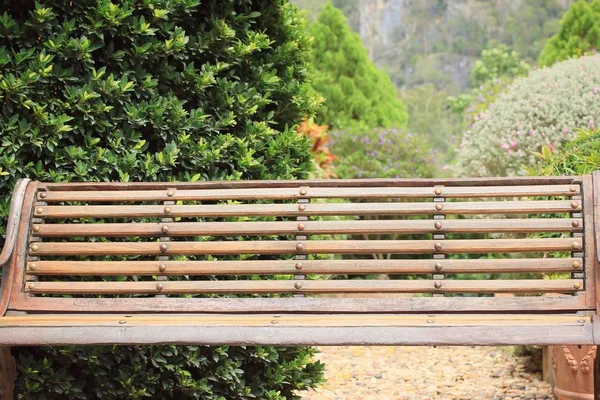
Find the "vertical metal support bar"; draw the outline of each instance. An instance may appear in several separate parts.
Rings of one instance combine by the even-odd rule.
[[[297,201],[299,212],[304,212],[310,200],[308,197],[308,187],[300,187],[299,190],[300,197]],[[296,254],[294,259],[295,261],[295,269],[301,273],[303,267],[302,262],[307,258],[306,254]],[[298,234],[305,230],[305,222],[308,221],[308,216],[300,216],[296,217]],[[298,273],[294,275],[294,280],[301,281],[307,279],[305,274]],[[307,240],[309,236],[300,234],[295,236],[295,240],[298,242]],[[305,297],[305,293],[298,293],[293,295],[293,297]],[[301,288],[301,283],[299,282],[295,283],[295,288]]]
[[[583,264],[594,266],[593,271],[593,277],[588,277],[594,285],[593,295],[595,299],[594,302],[596,309],[596,315],[600,314],[600,171],[594,171],[592,174],[591,190],[587,190],[591,193],[592,200],[586,203],[587,208],[585,212],[588,220],[587,224],[584,228],[590,234],[586,236],[589,242],[586,245],[586,250],[591,247],[595,250],[591,253],[588,253],[588,260]],[[600,400],[600,383],[597,386],[597,399]],[[598,367],[598,372],[600,372],[600,356],[597,356],[596,359]],[[596,380],[600,382],[600,377]],[[586,196],[587,200],[590,197]]]
[[[31,255],[36,244],[42,241],[42,239],[36,235],[39,230],[39,226],[45,222],[43,218],[36,217],[36,215],[41,214],[42,209],[47,206],[47,202],[40,200],[34,202],[32,223],[31,228],[32,232],[28,235],[29,237],[28,249],[27,262],[28,269],[25,272],[24,282],[30,282],[25,285],[36,285],[32,282],[38,281],[37,275],[32,275],[28,272],[33,271],[37,268],[36,263],[40,259],[39,256]],[[44,199],[47,193],[43,191],[36,194],[36,199]],[[30,297],[35,296],[32,294],[27,292],[26,296]]]
[[[570,218],[583,218],[583,197],[580,195],[571,196],[571,208],[574,210],[578,210],[570,213]],[[581,279],[585,281],[585,269],[582,271],[576,271],[571,273],[572,279]],[[583,248],[585,250],[585,242],[583,230],[581,231],[572,233],[570,237],[577,238],[581,238],[584,243]],[[571,257],[580,258],[584,258],[584,253],[582,249],[571,252]],[[576,184],[570,185],[570,191],[576,191]],[[585,292],[580,291],[573,294],[580,295]],[[576,228],[582,228],[584,227],[573,226]],[[584,287],[583,289],[588,289]]]
[[[443,248],[443,242],[446,238],[445,234],[437,232],[433,234],[433,240],[435,240],[435,250],[439,252],[433,254],[434,264],[434,268],[436,272],[431,276],[434,281],[434,289],[438,290],[443,288],[443,281],[446,275],[440,272],[443,270],[443,261],[445,258],[445,254],[441,251]],[[443,210],[443,203],[445,203],[445,197],[442,196],[443,192],[443,186],[434,186],[434,192],[435,196],[433,199],[437,212]],[[435,231],[441,230],[443,227],[443,220],[445,220],[445,214],[441,213],[433,214],[433,222]],[[433,293],[432,297],[444,297],[444,293]]]
[[[170,229],[169,224],[173,222],[173,218],[169,216],[161,219],[162,226],[160,231],[166,236],[162,236],[158,239],[161,244],[161,251],[163,251],[162,243],[163,244],[168,247],[168,244],[171,240],[171,238],[168,234]],[[170,256],[166,255],[162,255],[158,257],[159,265],[159,273],[167,271],[167,266],[165,262],[170,260]],[[165,206],[164,215],[169,215],[171,206],[175,205],[175,201],[170,201],[164,201],[163,205]],[[168,275],[157,275],[157,281],[168,281]],[[175,194],[175,189],[167,189],[167,197],[171,197]],[[160,293],[164,287],[162,283],[157,283],[156,290],[157,288],[157,293]],[[163,294],[158,294],[154,296],[160,298],[164,298],[167,296]],[[169,249],[164,246],[165,252]]]

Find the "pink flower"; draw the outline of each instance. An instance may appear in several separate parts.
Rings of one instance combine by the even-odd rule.
[[[564,127],[566,128],[563,128],[563,133],[566,134],[570,131],[569,130],[568,127]]]
[[[600,87],[597,86],[593,88],[595,89],[593,90],[594,94],[596,94],[600,93]]]
[[[510,140],[510,145],[512,148],[516,148],[517,146],[517,142],[513,140],[511,142]]]
[[[532,128],[529,132],[529,135],[532,136],[536,133],[535,132]]]
[[[501,147],[503,147],[501,148],[507,151],[511,148],[510,147],[508,144],[504,143],[504,145],[503,143]]]

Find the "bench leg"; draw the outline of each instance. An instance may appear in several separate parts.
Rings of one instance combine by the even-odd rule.
[[[11,355],[10,348],[6,346],[0,346],[0,380],[1,400],[13,400],[13,396],[14,382],[16,370],[16,363],[15,358]]]

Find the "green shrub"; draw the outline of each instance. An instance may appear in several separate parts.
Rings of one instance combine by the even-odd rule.
[[[600,48],[600,0],[593,0],[590,2],[586,0],[580,0],[572,4],[562,19],[559,32],[549,39],[542,50],[538,61],[540,66],[549,66],[558,61],[562,61],[574,57],[578,57]]]
[[[542,160],[542,164],[538,167],[529,169],[530,174],[534,175],[543,176],[578,175],[587,174],[600,169],[600,129],[583,129],[578,131],[578,135],[571,141],[567,143],[559,152],[555,153],[545,145],[538,157]]]
[[[5,226],[10,192],[17,178],[26,177],[49,181],[129,181],[306,178],[311,164],[308,140],[295,132],[295,125],[318,108],[321,98],[312,89],[308,80],[310,43],[294,7],[283,0],[267,2],[243,0],[221,1],[176,0],[76,1],[61,0],[9,1],[0,4],[0,99],[0,191],[4,193],[0,207],[0,226]],[[128,398],[227,399],[291,399],[295,390],[315,386],[322,378],[322,365],[310,362],[313,348],[165,347],[16,348],[19,366],[16,391],[24,399],[124,399]]]
[[[319,111],[316,121],[320,124],[326,124],[335,129],[360,124],[364,127],[406,127],[408,118],[405,105],[397,97],[396,90],[389,77],[384,71],[378,69],[369,58],[367,51],[360,37],[350,29],[342,12],[328,2],[315,22],[310,25],[310,32],[314,37],[313,63],[315,68],[315,78],[314,87],[325,96],[326,101]]]
[[[464,134],[460,150],[457,155],[456,173],[460,175],[473,176],[495,176],[518,175],[524,173],[523,166],[538,166],[539,160],[534,155],[545,145],[557,150],[566,142],[574,138],[576,128],[594,128],[600,119],[600,54],[567,61],[545,68],[531,72],[528,77],[517,79],[488,106],[487,110],[476,117],[476,121]]]

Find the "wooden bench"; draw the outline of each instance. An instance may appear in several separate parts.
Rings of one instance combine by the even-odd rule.
[[[600,173],[574,177],[538,177],[475,179],[402,179],[169,183],[48,183],[20,180],[13,194],[6,241],[0,259],[3,266],[0,305],[0,366],[5,399],[10,398],[15,367],[9,346],[36,345],[157,344],[258,345],[465,345],[600,344],[598,230],[600,223]],[[385,275],[395,279],[373,279]]]

